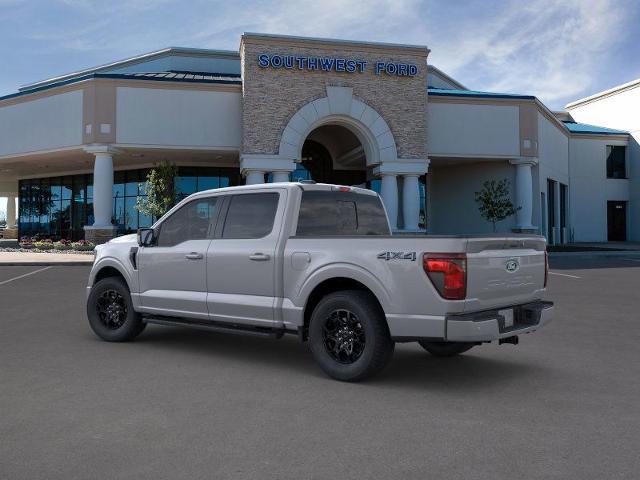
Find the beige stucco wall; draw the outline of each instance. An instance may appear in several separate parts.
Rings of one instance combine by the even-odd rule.
[[[241,48],[243,79],[242,150],[246,154],[277,154],[282,133],[291,117],[307,103],[327,96],[326,86],[341,86],[353,88],[353,97],[364,102],[379,113],[388,124],[396,142],[398,157],[424,159],[426,155],[427,62],[428,49],[393,47],[377,48],[364,44],[354,44],[347,42],[336,44],[306,41],[288,38],[284,41],[275,41],[271,38],[243,37]],[[258,64],[258,55],[262,53],[303,56],[320,56],[364,60],[368,62],[366,71],[362,73],[346,73],[278,68],[261,68]],[[419,72],[413,77],[389,76],[385,74],[375,75],[374,68],[376,61],[381,61],[416,64]]]
[[[571,139],[570,152],[570,180],[571,224],[573,228],[576,241],[591,241],[596,242],[607,241],[607,201],[630,201],[630,180],[624,179],[606,179],[606,151],[607,145],[627,145],[628,141],[603,138],[585,138],[575,137]],[[633,224],[632,212],[627,211],[627,218],[628,228]]]
[[[640,84],[634,84],[629,87],[608,95],[603,96],[568,108],[569,112],[576,121],[580,122],[629,131],[630,135],[628,146],[628,169],[629,209],[627,213],[628,233],[629,240],[640,241]],[[620,180],[610,180],[607,182],[617,185],[622,185],[626,181]],[[600,165],[600,172],[604,168]],[[572,171],[576,167],[572,165]],[[621,198],[610,198],[613,200]]]
[[[446,103],[440,100],[430,101],[427,117],[429,124],[428,138],[429,152],[430,156],[470,156],[477,155],[499,157],[505,156],[514,158],[520,156],[519,109],[517,105],[495,105],[471,103],[467,104],[454,102]]]
[[[482,190],[484,180],[509,180],[512,200],[515,204],[515,168],[506,161],[481,161],[471,158],[464,162],[449,166],[432,166],[429,171],[428,198],[428,231],[432,234],[467,234],[492,233],[492,225],[481,217],[475,199],[475,192]],[[497,224],[497,232],[510,232],[515,225],[515,215]]]
[[[45,97],[22,101],[18,103],[0,106],[0,156],[33,152],[41,150],[62,148],[82,144],[83,98],[82,90],[76,90]]]
[[[117,144],[124,144],[167,146],[176,146],[238,150],[240,145],[241,117],[241,96],[239,91],[216,91],[208,90],[117,87],[116,101]]]

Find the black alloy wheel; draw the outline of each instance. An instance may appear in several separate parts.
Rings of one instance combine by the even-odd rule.
[[[101,323],[110,330],[116,330],[122,326],[126,319],[128,311],[127,305],[123,296],[114,289],[107,289],[101,293],[95,304],[96,312]]]
[[[338,309],[331,312],[325,321],[323,328],[323,335],[324,345],[327,352],[333,359],[342,364],[352,364],[360,358],[365,348],[366,340],[366,335],[363,327],[359,320],[357,315],[351,311],[346,309]]]

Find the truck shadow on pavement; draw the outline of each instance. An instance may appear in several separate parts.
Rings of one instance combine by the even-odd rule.
[[[213,368],[232,368],[239,375],[243,368],[251,369],[253,364],[273,368],[273,375],[291,375],[294,382],[296,375],[329,380],[316,365],[307,343],[301,343],[291,335],[278,340],[195,330],[179,327],[150,327],[134,342],[145,350],[152,349],[157,353],[162,351],[176,353],[202,361],[204,355],[210,361]],[[412,348],[404,344],[398,344],[391,362],[381,374],[360,384],[372,387],[387,387],[424,388],[454,392],[486,389],[496,384],[506,386],[515,380],[525,382],[532,376],[543,375],[546,370],[543,366],[522,361],[514,361],[512,355],[499,359],[482,356],[481,347],[460,356],[451,358],[436,358],[417,348]]]
[[[384,372],[374,380],[395,387],[426,387],[432,390],[447,391],[451,393],[476,390],[485,390],[496,385],[505,387],[516,381],[528,382],[530,378],[542,375],[545,368],[539,365],[514,360],[512,356],[497,358],[483,356],[481,352],[482,346],[459,356],[447,358],[438,358],[417,350],[396,350],[393,360]]]

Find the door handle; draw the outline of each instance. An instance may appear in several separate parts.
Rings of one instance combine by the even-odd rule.
[[[191,253],[185,255],[185,258],[191,260],[198,260],[203,258],[203,254],[195,252],[191,252]]]
[[[258,252],[251,255],[249,255],[249,259],[255,261],[266,261],[270,259],[270,255]]]

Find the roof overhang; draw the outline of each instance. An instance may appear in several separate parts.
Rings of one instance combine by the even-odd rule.
[[[570,110],[576,108],[585,104],[600,100],[604,98],[624,92],[640,86],[640,78],[632,81],[592,95],[575,101],[567,104],[564,109]]]
[[[57,83],[71,79],[88,75],[102,72],[116,68],[120,68],[142,63],[151,60],[165,57],[173,55],[194,56],[201,56],[219,58],[226,58],[239,59],[239,53],[234,51],[202,49],[179,47],[169,47],[163,49],[139,55],[125,59],[82,70],[36,82],[21,86],[18,90],[20,92],[37,88],[53,83]]]
[[[438,68],[431,64],[428,64],[428,72],[439,76],[446,81],[456,86],[462,90],[468,90],[468,88]]]

